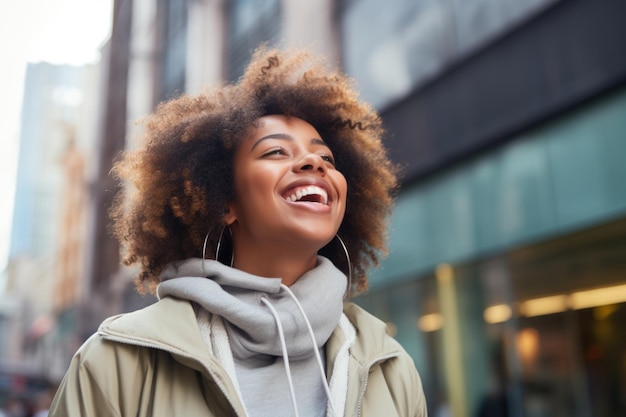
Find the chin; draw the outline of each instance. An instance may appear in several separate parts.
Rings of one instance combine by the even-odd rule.
[[[317,251],[322,248],[332,241],[337,232],[332,231],[325,233],[320,233],[319,229],[315,230],[307,230],[305,231],[301,230],[288,232],[290,236],[298,236],[298,241],[303,243],[309,241],[311,246],[317,247]]]

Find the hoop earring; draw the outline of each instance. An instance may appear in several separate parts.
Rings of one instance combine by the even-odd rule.
[[[212,231],[212,227],[207,233],[205,236],[202,251],[202,260],[205,260],[206,258],[206,249],[208,241],[209,236],[211,231]]]
[[[346,258],[347,264],[347,274],[348,282],[346,292],[343,297],[348,297],[351,293],[352,274],[352,270],[351,261],[346,245],[338,234],[336,234],[335,237],[339,242],[342,248]]]
[[[215,254],[215,260],[220,261],[220,249],[223,247],[222,242],[224,235],[224,230],[228,229],[229,234],[231,239],[231,250],[230,265],[228,266],[232,267],[234,262],[234,251],[232,247],[232,233],[228,225],[227,224],[222,230],[218,239],[218,241]]]
[[[206,258],[206,249],[209,237],[210,234],[213,229],[212,227],[207,233],[205,236],[203,244],[202,253],[202,265],[201,263],[202,274],[205,275],[205,272],[204,261]]]
[[[229,226],[224,226],[221,231],[216,248],[215,255],[215,260],[219,262],[220,255],[220,251],[223,246],[222,242],[224,235],[224,229],[228,229],[232,241],[232,233],[230,230]],[[206,250],[210,234],[213,229],[212,227],[205,236],[203,244],[202,253],[202,261],[206,260]],[[234,251],[231,250],[231,254],[230,265],[232,267],[234,260]],[[204,266],[204,261],[202,264],[202,269],[203,275],[205,271]]]

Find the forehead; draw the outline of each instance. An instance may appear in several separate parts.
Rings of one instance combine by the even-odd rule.
[[[318,131],[308,122],[300,118],[281,115],[268,115],[257,119],[253,125],[248,130],[241,143],[242,147],[249,148],[253,147],[260,139],[269,138],[288,140],[296,140],[313,141],[317,144],[321,144],[326,146]]]
[[[280,115],[261,116],[248,130],[247,134],[243,137],[236,150],[236,154],[249,153],[264,143],[273,143],[277,140],[287,143],[299,143],[308,145],[329,147],[314,127],[306,121],[297,117],[292,117]]]

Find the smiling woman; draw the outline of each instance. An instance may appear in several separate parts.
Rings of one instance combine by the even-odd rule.
[[[359,101],[348,77],[327,69],[321,60],[301,51],[258,51],[238,84],[216,88],[196,97],[185,96],[160,105],[155,114],[146,118],[143,141],[137,149],[124,154],[114,171],[127,187],[112,210],[113,230],[126,249],[125,263],[138,265],[137,290],[155,292],[160,301],[145,309],[105,320],[98,332],[76,354],[51,408],[51,416],[97,415],[318,416],[426,416],[425,402],[419,376],[408,354],[385,331],[386,325],[351,303],[344,303],[344,297],[367,289],[366,268],[377,263],[386,250],[385,233],[396,184],[395,172],[382,144],[381,118],[370,106]]]
[[[304,120],[314,129],[310,138],[324,142],[348,184],[346,214],[338,233],[345,243],[352,261],[353,291],[358,292],[367,289],[366,269],[386,253],[386,226],[392,203],[392,194],[396,186],[395,169],[388,159],[382,143],[383,131],[379,116],[370,106],[358,100],[357,92],[351,89],[351,81],[341,74],[327,71],[318,58],[303,54],[266,52],[258,51],[239,84],[207,91],[196,97],[185,96],[160,105],[156,112],[144,121],[146,129],[141,146],[117,164],[115,170],[120,178],[135,185],[135,189],[128,189],[113,210],[114,231],[128,250],[126,260],[127,264],[140,263],[142,270],[137,282],[140,290],[151,289],[160,282],[159,273],[171,262],[201,255],[204,239],[208,236],[206,256],[214,257],[221,231],[226,224],[225,209],[236,200],[233,172],[236,152],[244,142],[270,134],[284,134],[289,132],[274,129],[273,125],[264,126],[260,118],[270,115],[281,115]],[[346,257],[339,245],[331,245],[333,250],[325,252],[333,261],[341,262]]]

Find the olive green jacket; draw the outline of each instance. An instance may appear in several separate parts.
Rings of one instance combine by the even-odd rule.
[[[112,317],[104,321],[96,333],[76,353],[50,409],[50,417],[110,417],[150,416],[155,417],[230,416],[245,417],[245,412],[234,385],[221,365],[208,350],[199,330],[193,306],[190,302],[169,298],[165,298],[150,306],[137,311]],[[420,379],[411,359],[395,340],[385,334],[385,324],[352,303],[345,303],[344,312],[356,330],[356,339],[349,352],[348,381],[345,416],[426,417],[426,406]],[[333,362],[344,341],[343,332],[336,328],[326,345],[327,372],[333,369]],[[255,408],[252,404],[246,404],[249,409]]]

